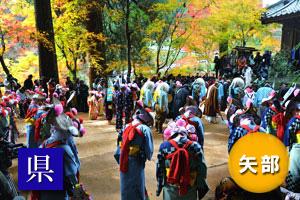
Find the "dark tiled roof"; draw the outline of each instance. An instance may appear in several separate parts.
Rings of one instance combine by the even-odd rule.
[[[266,13],[263,14],[262,20],[267,22],[268,21],[273,22],[272,18],[273,19],[280,18],[285,16],[292,15],[298,13],[300,14],[300,0],[280,0],[279,2],[272,5],[268,7]]]

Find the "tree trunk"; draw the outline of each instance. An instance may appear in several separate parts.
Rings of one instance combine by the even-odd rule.
[[[129,23],[130,7],[130,0],[126,0],[126,31],[127,47],[127,59],[128,67],[127,80],[128,84],[130,82],[131,70],[132,66],[131,65],[131,34],[129,28]]]
[[[100,41],[94,38],[90,38],[89,41],[90,42],[89,57],[90,64],[91,64],[89,72],[90,85],[92,85],[93,81],[98,77],[96,76],[102,76],[102,77],[106,76],[105,71],[107,67],[106,62],[105,49],[105,45],[104,41]],[[86,23],[87,27],[87,30],[91,33],[95,34],[99,34],[103,33],[103,12],[101,8],[104,7],[101,5],[97,5],[99,6],[94,6],[90,8],[88,16],[88,19]],[[100,3],[96,0],[89,0],[86,2],[90,3],[94,3],[98,4]]]
[[[35,15],[36,23],[36,27],[38,34],[42,34],[42,37],[46,39],[47,41],[47,46],[45,43],[42,39],[38,38],[39,61],[39,69],[40,77],[44,77],[47,81],[51,78],[56,79],[54,80],[59,81],[57,61],[55,46],[54,37],[53,23],[52,19],[51,8],[50,0],[34,0]]]
[[[11,75],[10,74],[10,72],[4,61],[4,60],[3,56],[0,56],[0,62],[4,71],[7,76]]]

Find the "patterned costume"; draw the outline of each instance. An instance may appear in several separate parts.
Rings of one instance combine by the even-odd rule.
[[[89,102],[87,102],[89,107],[89,119],[92,120],[96,120],[98,116],[98,102],[95,96],[95,94],[93,94],[90,96],[89,97],[87,101]]]
[[[159,152],[157,157],[158,159],[157,163],[156,174],[158,184],[157,193],[158,197],[163,189],[163,200],[188,200],[197,199],[197,194],[200,199],[205,195],[208,189],[207,187],[206,180],[207,168],[205,162],[204,155],[201,146],[197,142],[193,142],[189,141],[186,137],[178,137],[173,140],[171,140],[164,142],[160,145]],[[183,168],[178,171],[176,171],[176,164],[178,168]],[[180,156],[180,152],[184,153],[185,156]]]
[[[134,94],[133,96],[133,91],[131,89],[127,88],[125,92],[124,106],[125,118],[125,124],[127,124],[131,122],[132,120],[132,116],[134,109],[134,103],[135,103],[133,98]]]
[[[299,160],[300,152],[300,117],[299,115],[292,118],[287,125],[287,128],[285,134],[285,144],[290,146],[290,163],[289,172],[288,176],[286,180],[287,184],[287,189],[292,191],[293,192],[299,193],[300,191],[300,158]]]
[[[116,90],[114,94],[114,102],[116,109],[116,129],[122,129],[123,127],[123,115],[125,104],[125,95],[123,91],[117,90]]]
[[[153,124],[153,120],[149,113],[145,112],[137,115],[136,119],[130,124],[126,126],[122,135],[122,139],[120,157],[120,178],[121,196],[121,200],[136,200],[134,199],[144,200],[146,199],[145,178],[145,173],[144,169],[146,160],[151,160],[153,152],[153,140],[151,130],[148,125],[148,121],[152,121]]]

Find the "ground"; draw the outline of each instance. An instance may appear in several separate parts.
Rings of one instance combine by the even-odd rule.
[[[84,124],[87,129],[87,134],[82,138],[76,139],[80,158],[81,161],[80,182],[83,183],[88,192],[92,195],[94,200],[116,200],[120,199],[119,186],[119,171],[118,166],[113,156],[116,146],[117,133],[116,134],[114,125],[108,125],[106,121],[102,120],[87,120],[87,114],[81,114],[84,120]],[[221,122],[218,124],[208,124],[204,119],[205,129],[205,141],[204,148],[205,156],[208,168],[208,182],[211,189],[204,199],[207,200],[214,199],[214,191],[216,186],[220,181],[222,177],[228,176],[227,163],[228,154],[227,153],[227,145],[228,131],[225,125]],[[159,198],[155,196],[156,187],[155,170],[156,157],[159,146],[162,141],[162,136],[160,135],[154,134],[155,151],[152,160],[147,162],[145,171],[146,175],[146,186],[151,200],[158,200],[162,199],[162,194]],[[24,131],[24,124],[20,120],[18,123],[20,131],[22,135],[18,142],[25,142]],[[17,161],[15,161],[11,171],[14,178],[17,182]]]

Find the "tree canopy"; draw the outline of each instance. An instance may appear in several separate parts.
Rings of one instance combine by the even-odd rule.
[[[228,44],[229,50],[235,46],[252,46],[262,50],[278,50],[279,42],[272,34],[277,27],[262,25],[260,21],[261,14],[265,11],[260,0],[206,0],[202,1],[190,0],[147,0],[143,1],[129,0],[107,0],[103,1],[95,0],[51,0],[55,45],[61,79],[69,75],[73,78],[87,78],[86,74],[89,69],[93,69],[93,76],[100,76],[129,71],[136,75],[143,73],[148,75],[160,72],[167,73],[173,73],[175,68],[182,66],[182,60],[195,60],[195,65],[201,68],[199,61],[204,60],[211,61],[214,51],[219,49],[220,44],[224,43]],[[8,67],[5,71],[10,73],[22,80],[24,75],[20,73],[32,73],[37,79],[38,71],[38,60],[37,41],[43,40],[46,47],[49,41],[40,33],[36,31],[35,24],[34,1],[13,0],[15,1],[1,0],[0,9],[1,13],[0,24],[1,47],[0,56]],[[194,70],[192,65],[182,69]]]

